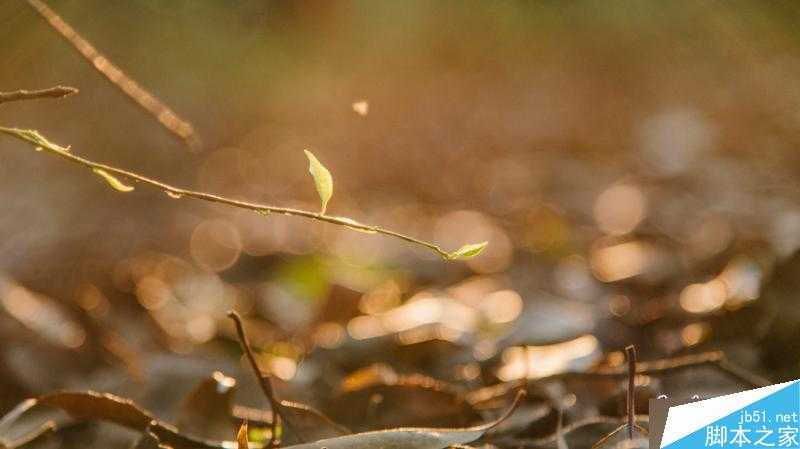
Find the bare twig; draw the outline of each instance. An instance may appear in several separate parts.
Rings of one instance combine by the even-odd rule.
[[[633,434],[635,422],[635,388],[636,366],[636,353],[635,346],[629,344],[625,349],[628,366],[628,387],[626,396],[627,414],[627,423],[629,439],[633,439]]]
[[[16,101],[37,99],[44,98],[62,98],[77,93],[78,89],[66,86],[56,86],[50,88],[30,91],[28,90],[19,90],[11,92],[0,92],[0,103]]]
[[[76,49],[92,66],[109,80],[112,84],[123,92],[138,105],[150,114],[172,133],[178,136],[192,149],[196,150],[200,148],[201,142],[191,123],[181,118],[165,104],[131,78],[102,54],[54,11],[41,0],[27,0],[28,4],[47,21],[49,25]]]
[[[637,424],[630,425],[626,422],[615,429],[603,437],[592,446],[592,449],[600,448],[609,440],[617,434],[623,430],[627,429],[629,433],[629,440],[633,440],[633,431],[636,430],[640,431],[643,435],[647,435],[648,431],[642,427]]]
[[[271,425],[271,436],[267,447],[272,448],[275,442],[278,419],[279,416],[284,423],[286,420],[281,416],[280,405],[274,393],[270,377],[261,371],[253,354],[252,349],[246,335],[241,317],[236,311],[229,311],[228,316],[234,321],[240,345],[248,360],[262,390],[269,402],[273,413]]]
[[[366,225],[345,217],[334,216],[298,209],[266,205],[233,199],[213,194],[176,187],[165,183],[136,173],[86,159],[71,153],[68,149],[51,142],[36,131],[14,128],[0,127],[0,133],[6,134],[32,145],[37,149],[41,149],[83,166],[92,170],[96,170],[121,177],[131,181],[149,185],[162,191],[174,198],[189,197],[215,203],[224,204],[261,213],[275,213],[292,216],[297,216],[347,227],[358,231],[375,234],[381,234],[397,238],[430,249],[445,259],[453,259],[452,254],[447,252],[437,245],[394,231],[376,226]]]

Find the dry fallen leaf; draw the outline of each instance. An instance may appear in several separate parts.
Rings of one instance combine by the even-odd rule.
[[[58,392],[45,395],[33,400],[34,404],[40,404],[58,408],[68,413],[77,419],[107,421],[142,432],[149,431],[153,433],[163,445],[171,446],[175,449],[230,449],[236,443],[230,442],[220,442],[203,440],[195,437],[182,434],[173,426],[157,419],[149,412],[141,408],[129,399],[122,398],[111,394],[103,394],[92,391],[83,392]],[[29,400],[23,404],[31,406]]]
[[[388,365],[374,364],[348,375],[342,382],[338,392],[334,395],[324,409],[327,413],[355,430],[367,430],[426,425],[434,427],[461,427],[480,421],[480,416],[460,392],[450,384],[420,374],[408,375],[399,375]]]
[[[402,428],[361,433],[322,440],[312,443],[290,446],[285,449],[372,449],[376,448],[389,449],[443,449],[455,445],[465,444],[474,441],[483,436],[486,432],[500,423],[513,413],[520,400],[524,395],[524,391],[520,391],[515,398],[514,402],[502,416],[496,420],[486,424],[478,426],[458,429],[444,428]]]

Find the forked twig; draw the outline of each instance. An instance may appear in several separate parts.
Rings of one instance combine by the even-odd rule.
[[[47,21],[49,25],[76,49],[93,67],[137,104],[155,118],[168,130],[182,139],[190,148],[195,150],[200,148],[201,142],[191,123],[181,118],[165,104],[131,78],[102,54],[54,11],[41,0],[27,0],[28,4],[41,16]]]
[[[278,420],[278,416],[286,424],[285,418],[281,416],[280,404],[275,396],[270,377],[264,374],[260,369],[253,353],[248,339],[246,335],[241,317],[237,312],[230,310],[227,316],[234,321],[240,345],[248,360],[252,370],[258,381],[259,385],[267,399],[273,412],[271,424],[271,436],[267,447],[272,448],[275,442]]]
[[[634,429],[643,433],[641,434],[647,435],[648,431],[642,427],[637,424],[630,426],[627,422],[621,425],[603,437],[593,445],[592,444],[592,449],[598,448],[602,446],[610,439],[620,432],[627,429],[629,432],[629,440],[632,440],[633,438],[632,434]]]
[[[61,98],[72,95],[78,92],[77,88],[65,86],[56,86],[54,87],[37,90],[25,90],[23,89],[11,92],[0,92],[0,103],[25,100],[29,100],[45,98]]]
[[[615,435],[622,431],[627,430],[628,440],[633,440],[634,436],[634,430],[644,431],[645,430],[636,424],[635,405],[635,378],[637,371],[637,363],[635,346],[630,345],[625,348],[625,352],[627,361],[627,366],[628,384],[626,394],[626,422],[615,429],[606,435],[593,445],[592,448],[596,448],[600,447],[607,441]]]
[[[276,213],[293,216],[297,216],[347,227],[359,231],[374,234],[381,234],[397,238],[430,249],[445,259],[453,259],[452,254],[444,250],[438,245],[387,229],[360,223],[348,218],[328,215],[320,213],[297,209],[259,204],[225,197],[213,194],[176,187],[165,183],[136,173],[86,159],[74,154],[67,149],[51,142],[36,131],[14,128],[0,127],[0,133],[6,134],[33,146],[83,166],[97,172],[115,175],[133,181],[151,186],[164,192],[173,198],[189,197],[210,202],[224,204],[261,213]]]

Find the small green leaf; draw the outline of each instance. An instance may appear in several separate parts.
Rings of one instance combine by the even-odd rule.
[[[457,250],[452,252],[447,255],[447,259],[452,260],[460,260],[469,259],[474,257],[481,253],[488,245],[488,241],[472,244],[467,244],[463,246]]]
[[[314,179],[315,185],[321,200],[321,209],[320,213],[324,214],[326,210],[328,202],[332,196],[333,190],[333,181],[330,173],[309,150],[304,150],[305,153],[309,161],[309,172]]]
[[[134,190],[134,187],[127,185],[123,183],[118,179],[110,174],[106,171],[98,168],[94,168],[93,171],[96,174],[100,176],[113,188],[118,191],[123,192],[129,192]]]

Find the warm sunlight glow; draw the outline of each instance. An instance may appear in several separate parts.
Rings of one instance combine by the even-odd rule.
[[[622,235],[633,231],[646,216],[646,198],[640,189],[634,185],[620,184],[609,188],[598,196],[594,205],[594,217],[598,226],[603,232],[613,235]]]
[[[544,346],[516,346],[505,349],[502,354],[503,365],[498,369],[497,376],[504,381],[509,381],[522,378],[537,379],[569,370],[577,370],[587,367],[601,357],[598,339],[591,335],[584,335],[573,340]]]

